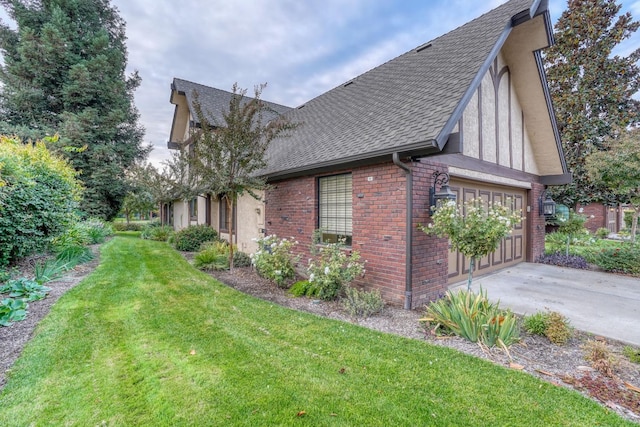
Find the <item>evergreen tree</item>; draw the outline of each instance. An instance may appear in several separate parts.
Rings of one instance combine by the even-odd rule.
[[[568,5],[555,26],[555,45],[545,51],[546,71],[568,169],[573,173],[573,183],[553,189],[555,199],[570,206],[580,203],[616,201],[616,196],[603,187],[589,180],[584,162],[586,156],[593,152],[605,149],[604,143],[607,137],[615,135],[615,131],[640,122],[639,103],[631,97],[640,89],[640,72],[637,63],[640,58],[640,49],[636,49],[628,56],[612,55],[612,51],[624,40],[628,38],[638,29],[639,23],[634,21],[630,13],[619,15],[621,6],[614,0],[569,0]]]
[[[128,189],[124,171],[137,160],[146,157],[148,150],[142,146],[143,131],[138,122],[139,115],[133,103],[133,91],[141,84],[138,74],[125,75],[127,57],[125,23],[108,0],[0,0],[4,8],[17,25],[15,30],[4,24],[0,25],[0,46],[4,61],[0,76],[3,86],[0,93],[0,131],[31,138],[60,133],[60,146],[72,164],[80,173],[79,177],[86,188],[81,208],[87,215],[111,219],[118,213]]]

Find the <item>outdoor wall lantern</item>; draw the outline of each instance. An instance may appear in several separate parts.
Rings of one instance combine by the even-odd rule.
[[[547,192],[548,191],[544,190],[540,197],[539,202],[539,214],[544,216],[548,218],[554,216],[556,212],[556,203]]]
[[[452,192],[448,184],[450,178],[448,173],[437,171],[433,173],[434,182],[429,192],[429,199],[430,215],[434,214],[437,208],[448,201],[456,201],[457,197],[456,193]],[[436,193],[436,188],[439,184],[440,190]]]

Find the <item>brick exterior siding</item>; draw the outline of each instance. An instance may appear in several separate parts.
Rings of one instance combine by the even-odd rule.
[[[301,177],[273,182],[271,188],[266,191],[266,233],[284,237],[293,237],[299,242],[294,251],[301,256],[300,268],[306,267],[310,254],[309,250],[314,230],[318,227],[317,186],[318,177],[350,172],[352,176],[353,194],[353,222],[352,249],[359,251],[363,260],[367,260],[365,277],[354,283],[368,290],[378,289],[388,304],[403,306],[405,302],[406,272],[406,173],[392,162],[380,164],[309,177]],[[418,162],[406,163],[413,171],[413,207],[412,308],[422,307],[429,301],[440,297],[447,290],[448,270],[448,240],[427,235],[418,228],[418,224],[428,224],[429,189],[432,184],[434,170],[447,172],[446,165],[424,159]],[[527,251],[527,261],[533,261],[544,252],[544,217],[538,215],[538,198],[545,187],[534,183],[528,199],[533,211],[526,214],[528,218],[527,240],[531,249]]]

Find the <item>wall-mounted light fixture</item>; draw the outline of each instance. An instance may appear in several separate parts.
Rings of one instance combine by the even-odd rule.
[[[551,197],[545,189],[540,196],[539,201],[539,213],[542,217],[543,214],[546,218],[554,216],[556,212],[556,203]]]
[[[456,201],[457,197],[456,193],[452,192],[448,184],[450,178],[448,173],[437,171],[433,173],[434,182],[429,192],[429,201],[430,215],[434,214],[436,209],[444,203],[448,201]],[[438,185],[440,186],[440,191],[435,191]]]

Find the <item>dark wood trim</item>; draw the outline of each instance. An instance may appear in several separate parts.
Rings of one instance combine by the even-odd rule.
[[[541,177],[536,175],[513,169],[504,166],[458,154],[445,154],[432,157],[436,158],[437,156],[438,162],[446,164],[450,166],[461,168],[505,178],[513,179],[525,182],[540,182]]]
[[[482,109],[483,111],[482,104],[482,84],[480,84],[478,88],[478,137],[479,157],[478,155],[479,160],[483,160],[483,118]]]
[[[511,74],[509,70],[508,77],[508,131],[509,161],[509,165],[513,170],[513,146],[514,140],[513,142],[512,127],[513,127],[512,122],[513,122],[512,117],[512,93],[511,78]]]

